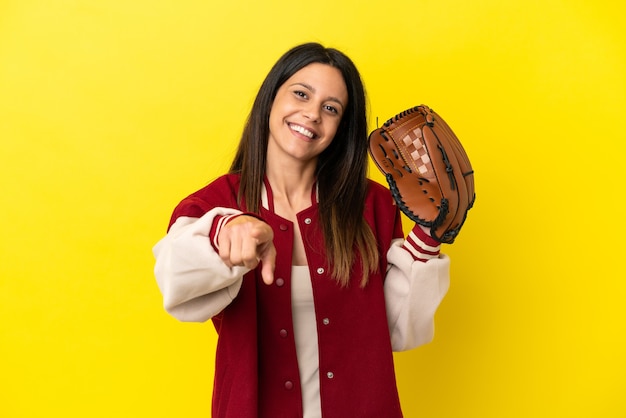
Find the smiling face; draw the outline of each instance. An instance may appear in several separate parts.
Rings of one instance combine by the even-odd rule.
[[[302,68],[287,80],[278,90],[272,105],[269,121],[270,132],[268,146],[268,162],[293,160],[306,164],[316,161],[317,157],[330,145],[337,131],[348,102],[348,93],[342,74],[337,68],[322,63],[313,63]]]

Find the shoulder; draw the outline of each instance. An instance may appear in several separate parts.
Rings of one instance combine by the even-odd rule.
[[[210,210],[216,207],[225,207],[234,208],[238,207],[237,198],[241,176],[233,174],[226,174],[215,179],[202,188],[184,198],[176,207],[172,215],[171,224],[179,217],[184,216],[199,218]]]
[[[391,193],[388,188],[373,180],[368,179],[368,190],[365,202],[365,209],[366,213],[373,213],[375,218],[380,216],[384,218],[395,217],[398,209]]]
[[[368,191],[366,201],[375,202],[380,205],[391,206],[395,206],[392,195],[388,188],[377,182],[371,179],[368,179]]]
[[[199,200],[217,204],[220,202],[225,200],[229,202],[232,196],[238,193],[240,182],[240,176],[233,174],[226,174],[215,179],[199,190],[186,197],[183,201],[190,200]]]

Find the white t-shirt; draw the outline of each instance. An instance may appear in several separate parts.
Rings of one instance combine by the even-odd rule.
[[[303,418],[321,418],[318,341],[316,320],[311,281],[308,266],[292,266],[292,311],[295,342],[302,390],[303,412]]]

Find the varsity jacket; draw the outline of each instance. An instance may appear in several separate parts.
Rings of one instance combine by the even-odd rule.
[[[239,176],[230,174],[221,177],[183,200],[174,210],[167,235],[152,249],[156,257],[155,272],[166,310],[179,320],[201,322],[211,319],[218,334],[212,408],[213,418],[302,418],[302,404],[292,320],[290,279],[294,224],[274,213],[271,187],[266,180],[260,217],[272,227],[277,254],[274,283],[266,286],[261,279],[260,268],[228,267],[221,261],[215,247],[218,230],[229,216],[246,212],[237,202]],[[433,336],[434,314],[449,286],[449,258],[438,252],[437,243],[416,229],[404,240],[400,215],[388,190],[371,180],[363,214],[381,248],[379,270],[370,276],[366,287],[360,287],[361,271],[360,263],[355,263],[349,287],[342,287],[330,276],[315,194],[312,206],[296,215],[303,239],[312,283],[318,338],[321,407],[323,418],[402,418],[395,377],[392,350],[406,350],[430,341]]]

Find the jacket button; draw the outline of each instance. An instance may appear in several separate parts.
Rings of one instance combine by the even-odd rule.
[[[327,372],[327,378],[332,379],[334,378],[334,373],[332,372]]]
[[[279,331],[279,335],[283,338],[287,337],[288,333],[286,329],[282,329]]]
[[[329,325],[330,321],[329,318],[323,318],[322,323],[325,325]]]
[[[286,224],[280,224],[279,229],[282,231],[287,231],[288,227]]]
[[[321,268],[321,267],[317,269],[317,273],[321,275],[322,274],[323,274],[325,270],[323,269],[325,268]]]
[[[275,282],[276,286],[281,287],[284,285],[284,279],[280,278],[277,278]]]
[[[284,384],[285,389],[289,390],[293,389],[293,385],[294,386],[292,381],[286,381]]]
[[[305,224],[310,225],[312,221],[311,218],[306,218],[304,221]]]

